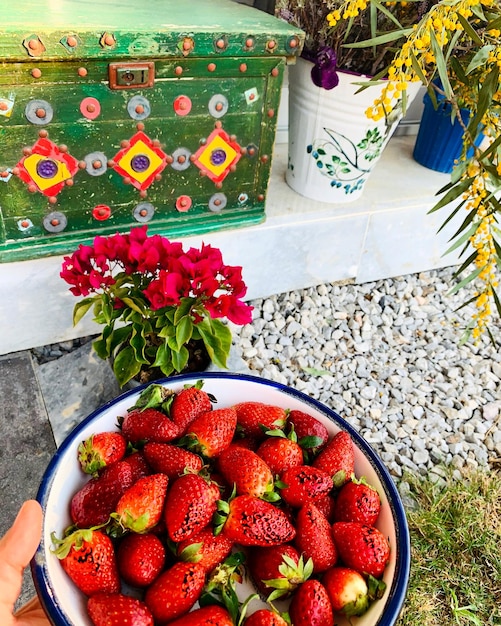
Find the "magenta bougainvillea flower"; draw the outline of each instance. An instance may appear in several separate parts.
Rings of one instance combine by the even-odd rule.
[[[102,334],[93,344],[100,358],[114,358],[114,370],[121,385],[139,374],[142,368],[155,368],[166,376],[185,369],[189,357],[188,343],[202,340],[212,362],[224,368],[231,344],[231,332],[226,321],[239,325],[249,323],[252,318],[252,307],[243,302],[247,289],[242,277],[242,267],[226,265],[218,248],[203,243],[200,249],[194,248],[184,249],[181,243],[173,242],[158,234],[148,235],[146,226],[131,228],[129,233],[95,237],[92,245],[80,245],[74,253],[64,258],[60,275],[70,286],[70,291],[76,296],[84,296],[74,307],[74,324],[92,308],[95,322],[105,325]]]

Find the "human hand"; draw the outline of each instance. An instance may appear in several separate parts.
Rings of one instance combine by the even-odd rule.
[[[21,590],[23,571],[27,567],[37,548],[40,541],[42,524],[42,510],[38,502],[29,500],[24,503],[11,527],[0,540],[0,625],[5,626],[50,626],[50,623],[37,598],[32,599],[14,614],[14,606]]]

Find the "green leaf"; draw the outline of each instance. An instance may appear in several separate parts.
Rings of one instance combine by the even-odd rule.
[[[456,16],[461,24],[464,31],[468,36],[478,47],[482,47],[484,44],[483,40],[480,37],[475,30],[471,25],[466,18],[458,12],[456,12]]]
[[[217,319],[213,320],[210,318],[205,318],[199,323],[195,325],[204,343],[212,362],[219,367],[225,369],[227,360],[231,346],[231,332],[226,324]]]
[[[449,204],[456,199],[466,191],[470,186],[474,180],[474,177],[470,177],[466,179],[455,185],[442,197],[440,201],[435,204],[427,213],[430,214]]]
[[[73,311],[73,325],[75,326],[84,316],[96,301],[96,296],[92,296],[94,297],[89,297],[84,299],[76,304],[75,305]]]
[[[303,371],[311,375],[316,376],[332,375],[332,372],[328,370],[318,369],[310,367],[302,367]]]
[[[388,43],[406,37],[413,32],[411,28],[406,28],[399,31],[395,31],[374,37],[367,40],[362,41],[353,43],[346,44],[342,44],[342,47],[347,48],[364,48],[372,46],[377,45]]]
[[[127,341],[130,336],[132,332],[132,328],[131,324],[126,326],[123,326],[116,329],[109,336],[107,340],[107,349],[109,354],[112,355],[120,345]]]
[[[130,297],[123,297],[121,299],[123,303],[134,311],[140,314],[141,316],[144,315],[144,308],[138,305],[134,299]]]
[[[477,278],[480,273],[482,272],[483,268],[478,268],[461,281],[448,292],[448,295],[453,295],[459,291]]]
[[[141,367],[141,363],[135,359],[134,351],[131,346],[127,346],[117,354],[113,364],[113,369],[119,385],[122,387],[130,380],[140,372]]]
[[[438,41],[434,30],[430,28],[430,38],[432,51],[435,57],[435,62],[445,95],[447,100],[451,101],[453,97],[453,91],[449,79],[447,65],[442,49]]]
[[[172,351],[171,357],[172,359],[172,364],[174,368],[177,372],[181,372],[186,366],[188,362],[189,356],[189,351],[185,346],[181,346],[178,351]]]
[[[412,50],[409,51],[412,64],[412,67],[414,71],[422,83],[425,85],[427,84],[427,79],[417,59]]]
[[[475,114],[470,121],[468,125],[468,130],[472,135],[476,136],[479,124],[480,125],[485,114],[491,105],[493,97],[497,90],[499,79],[499,68],[495,65],[484,80],[481,88],[478,94],[477,103]]]
[[[195,301],[195,298],[183,297],[180,303],[175,309],[173,320],[174,325],[178,326],[177,325],[182,318],[189,315],[192,307]]]
[[[179,320],[176,327],[176,339],[178,347],[180,347],[184,345],[191,339],[193,331],[193,322],[190,316],[186,315]]]
[[[493,300],[494,300],[498,315],[501,317],[501,302],[494,288],[492,288],[492,290]]]
[[[168,346],[164,343],[158,347],[155,360],[152,365],[152,367],[159,367],[163,373],[168,377],[174,370],[172,363],[172,352]]]
[[[494,45],[485,45],[480,49],[479,49],[471,60],[466,70],[466,74],[469,74],[478,67],[485,65],[486,62],[491,52],[496,49]]]
[[[138,324],[134,324],[130,340],[130,344],[134,351],[135,359],[139,362],[145,364],[149,363],[145,356],[146,340],[143,334],[144,330],[142,326]]]
[[[453,245],[444,252],[442,256],[445,256],[451,252],[455,250],[463,244],[468,242],[470,238],[476,231],[478,227],[478,224],[473,224]]]

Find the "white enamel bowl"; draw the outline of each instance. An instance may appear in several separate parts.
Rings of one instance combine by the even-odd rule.
[[[252,400],[307,412],[321,421],[332,435],[342,429],[348,431],[355,444],[355,469],[357,476],[365,476],[370,483],[378,489],[382,502],[382,509],[377,525],[389,540],[391,548],[391,558],[383,576],[387,586],[384,597],[373,604],[365,615],[352,621],[354,626],[392,626],[397,619],[405,599],[410,569],[410,541],[404,509],[397,490],[386,468],[376,453],[357,431],[330,408],[289,387],[260,378],[247,375],[219,373],[200,374],[180,376],[160,381],[166,387],[179,390],[186,384],[204,380],[203,389],[217,398],[217,407],[230,406],[238,402]],[[51,533],[61,536],[65,528],[71,523],[68,510],[71,497],[86,481],[78,466],[76,450],[80,442],[92,434],[103,431],[116,429],[118,417],[134,404],[143,387],[123,394],[94,412],[75,428],[62,444],[51,461],[44,475],[37,497],[45,512],[41,544],[32,562],[32,572],[38,594],[49,617],[55,626],[92,626],[85,610],[85,597],[76,588],[64,572],[58,560],[51,552]],[[251,590],[243,588],[241,598],[247,597]],[[259,608],[257,603],[251,603],[250,612]]]

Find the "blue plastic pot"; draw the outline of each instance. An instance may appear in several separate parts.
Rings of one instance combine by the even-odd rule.
[[[452,124],[451,118],[452,106],[437,93],[438,106],[436,110],[428,93],[423,97],[424,108],[413,153],[414,159],[423,166],[438,172],[451,173],[456,161],[460,158],[463,144],[463,129],[457,118]],[[471,114],[468,109],[460,109],[461,117],[464,124],[468,125]],[[481,143],[484,136],[480,133],[475,142],[476,146]],[[471,156],[473,148],[466,153]]]

